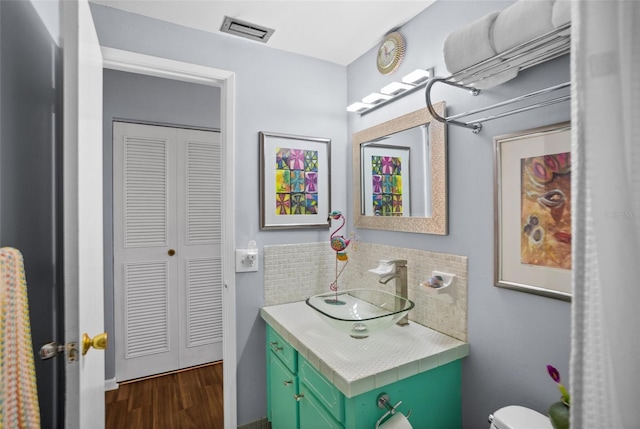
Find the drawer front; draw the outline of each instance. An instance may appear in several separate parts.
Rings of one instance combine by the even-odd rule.
[[[271,350],[279,357],[291,372],[296,373],[297,371],[297,351],[272,328],[268,325],[267,334],[267,347]]]
[[[340,422],[344,420],[344,395],[314,367],[303,357],[300,357],[299,364],[299,371],[298,373],[301,386],[303,385],[310,390],[313,394],[332,416]]]
[[[342,429],[345,427],[339,422],[327,411],[316,397],[311,393],[306,392],[299,402],[299,409],[300,429]],[[303,383],[301,385],[301,390],[304,392],[308,390],[308,386]]]

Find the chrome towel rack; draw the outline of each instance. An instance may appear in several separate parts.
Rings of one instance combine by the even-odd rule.
[[[425,101],[430,114],[437,120],[441,122],[471,129],[475,133],[479,133],[484,122],[548,106],[570,100],[570,94],[566,93],[570,87],[569,82],[549,87],[494,104],[462,113],[445,117],[438,115],[433,106],[431,99],[431,91],[434,85],[440,83],[466,90],[473,96],[477,96],[481,91],[476,85],[485,80],[517,67],[519,71],[542,63],[569,53],[570,49],[570,23],[567,23],[546,34],[531,40],[447,77],[435,77],[429,80],[425,92]],[[530,103],[505,111],[496,110],[513,104],[526,102]],[[464,120],[474,115],[495,110],[497,112],[484,117]],[[545,96],[560,91],[565,93],[550,99]]]

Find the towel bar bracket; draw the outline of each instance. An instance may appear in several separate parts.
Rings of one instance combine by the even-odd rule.
[[[480,90],[476,88],[467,86],[448,80],[448,78],[436,77],[429,80],[425,92],[425,98],[427,107],[432,117],[438,121],[446,124],[449,123],[459,126],[470,128],[474,134],[479,133],[482,128],[482,123],[464,123],[453,119],[440,116],[434,109],[431,99],[431,89],[435,83],[442,83],[469,91],[472,96],[477,96],[480,92]]]

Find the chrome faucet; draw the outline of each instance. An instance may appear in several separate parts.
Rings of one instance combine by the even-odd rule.
[[[396,284],[396,295],[408,300],[408,291],[407,268],[407,260],[392,260],[387,263],[395,265],[395,271],[381,276],[378,283],[385,284],[396,278],[395,286]],[[408,318],[408,314],[397,322],[398,325],[405,326],[409,324]]]

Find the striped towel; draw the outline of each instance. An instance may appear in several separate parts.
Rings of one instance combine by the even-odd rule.
[[[18,250],[11,248],[0,248],[0,429],[29,428],[40,428],[40,417],[31,334],[26,283],[22,254]]]

